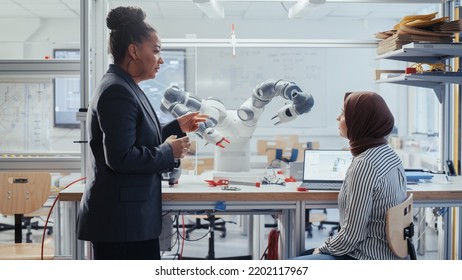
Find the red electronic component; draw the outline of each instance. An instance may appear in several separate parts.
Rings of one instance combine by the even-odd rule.
[[[289,178],[285,178],[285,182],[296,182],[296,179],[292,177],[287,177]]]
[[[297,191],[307,191],[308,189],[309,188],[301,187],[297,187]]]
[[[415,74],[417,73],[417,69],[412,67],[407,67],[405,70],[405,74]]]
[[[225,186],[229,185],[229,180],[221,179],[220,179],[216,181],[212,180],[205,180],[205,182],[207,182],[209,186]]]

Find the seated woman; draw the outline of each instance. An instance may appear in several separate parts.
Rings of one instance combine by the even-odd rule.
[[[393,129],[394,123],[394,118],[383,98],[378,94],[371,92],[350,92],[345,94],[343,110],[338,117],[340,135],[349,139],[350,149],[354,157],[351,165],[348,170],[338,197],[338,204],[340,220],[340,229],[337,235],[327,239],[321,247],[309,250],[309,255],[300,256],[293,259],[325,260],[348,259],[373,260],[391,260],[400,258],[393,253],[387,241],[385,229],[387,208],[388,209],[406,200],[406,177],[402,163],[398,156],[387,143],[387,137]]]

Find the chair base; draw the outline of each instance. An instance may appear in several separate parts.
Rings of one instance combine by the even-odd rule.
[[[199,229],[210,229],[211,223],[211,219],[213,219],[213,230],[216,231],[220,232],[220,237],[222,238],[226,237],[226,230],[225,223],[226,225],[226,221],[216,222],[217,218],[213,216],[209,218],[204,218],[205,220],[209,222],[209,224],[202,224],[201,221],[202,218],[196,218],[195,222],[194,224],[186,225],[184,226],[187,228],[185,237],[188,241],[189,240],[190,234],[192,231]]]
[[[201,224],[201,218],[196,218],[195,224],[187,225],[188,229],[187,229],[185,238],[189,240],[189,233],[197,229],[209,229],[208,251],[208,255],[204,258],[183,256],[182,259],[187,260],[201,260],[205,259],[214,260],[220,259],[223,260],[251,260],[252,256],[248,255],[240,256],[235,256],[219,258],[215,258],[215,231],[220,232],[220,237],[226,237],[226,228],[225,226],[226,222],[224,221],[217,222],[217,218],[213,215],[207,215],[207,217],[203,219],[209,222],[208,224]]]

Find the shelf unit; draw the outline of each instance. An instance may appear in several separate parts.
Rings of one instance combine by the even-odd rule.
[[[421,43],[410,43],[402,47],[402,49],[397,50],[384,54],[380,55],[375,59],[388,59],[408,62],[427,63],[439,63],[444,60],[462,56],[462,44],[458,43],[441,44]],[[441,104],[443,93],[444,85],[449,83],[458,84],[462,84],[462,72],[426,72],[428,73],[416,74],[402,74],[398,76],[385,79],[376,80],[377,83],[392,83],[412,86],[429,88],[433,89]]]
[[[80,77],[80,60],[29,59],[22,60],[0,60],[0,82],[9,82],[12,80],[20,80],[25,83],[32,82],[38,79],[51,79],[57,77]],[[40,152],[20,153],[5,151],[2,146],[0,157],[0,170],[7,171],[45,171],[52,172],[75,173],[80,173],[82,168],[81,157],[81,153],[59,152],[54,152],[44,153]]]

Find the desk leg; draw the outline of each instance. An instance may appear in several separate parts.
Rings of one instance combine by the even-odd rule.
[[[280,259],[285,260],[292,256],[296,247],[296,243],[295,232],[297,232],[297,223],[295,222],[295,218],[294,211],[288,210],[283,210],[281,216],[279,217],[280,223],[278,223],[278,228],[280,232],[279,245],[279,255]]]
[[[459,242],[457,242],[458,246],[457,251],[458,255],[455,257],[459,260],[462,260],[462,207],[458,207],[457,210],[457,215],[458,219],[457,224],[457,234],[455,238],[458,238],[455,240],[459,240]]]
[[[248,236],[253,239],[253,251],[252,253],[253,259],[259,260],[263,254],[267,246],[267,240],[264,238],[265,234],[264,229],[265,231],[265,216],[263,215],[251,215],[253,219],[252,226],[253,229],[252,234],[253,232],[252,237]]]
[[[76,232],[76,219],[79,208],[80,202],[76,202],[72,204],[71,215],[73,218],[71,224],[69,228],[71,229],[70,233],[70,237],[73,242],[73,251],[72,256],[77,260],[83,260],[85,259],[84,248],[85,245],[83,241],[77,239]]]
[[[259,258],[255,256],[254,243],[255,243],[254,240],[255,233],[253,232],[254,226],[254,215],[250,214],[248,215],[246,215],[246,221],[245,219],[246,227],[245,232],[247,233],[248,247],[248,254],[252,256],[252,259],[257,259]]]
[[[452,260],[453,244],[453,237],[452,230],[456,226],[452,224],[453,216],[453,208],[448,208],[448,210],[446,214],[442,216],[441,215],[442,221],[442,225],[438,227],[440,227],[438,232],[443,236],[441,241],[441,239],[440,238],[441,245],[438,247],[441,248],[440,252],[440,259],[448,260]]]
[[[61,221],[61,209],[60,207],[61,203],[56,203],[56,208],[53,212],[54,218],[53,233],[54,231],[55,240],[54,238],[55,254],[58,256],[63,256],[62,244],[63,240],[62,241]]]
[[[422,235],[422,234],[425,230],[427,226],[426,223],[426,212],[427,208],[423,207],[419,211],[417,223],[419,224],[418,233],[420,237],[418,241],[417,248],[417,253],[420,255],[424,255],[425,253],[425,234]]]
[[[81,260],[85,259],[84,250],[84,242],[77,239],[76,232],[76,220],[79,206],[80,202],[79,201],[75,202],[62,202],[64,207],[60,207],[62,212],[62,218],[61,222],[62,226],[62,233],[61,237],[62,245],[61,247],[65,255],[70,255],[73,260]]]
[[[306,228],[305,221],[306,205],[304,201],[298,201],[297,204],[294,216],[294,226],[290,227],[294,229],[294,243],[295,247],[294,250],[290,256],[291,257],[299,256],[304,250],[305,252],[305,226]]]

